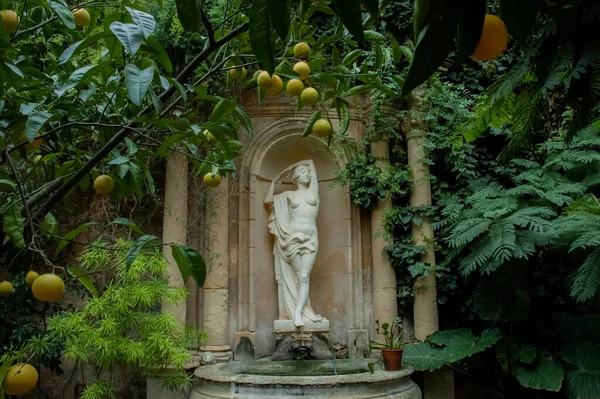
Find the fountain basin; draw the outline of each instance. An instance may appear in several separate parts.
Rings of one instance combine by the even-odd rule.
[[[338,375],[334,375],[333,360],[279,361],[258,361],[234,362],[201,367],[195,370],[196,380],[189,399],[221,398],[242,399],[321,398],[340,399],[422,399],[421,391],[410,377],[414,370],[408,366],[404,366],[401,370],[392,372],[377,369],[372,374],[367,367],[369,362],[377,363],[375,360],[355,360],[343,359],[336,362]]]

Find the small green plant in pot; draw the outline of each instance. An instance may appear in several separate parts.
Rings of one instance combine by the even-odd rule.
[[[379,334],[383,335],[384,340],[383,342],[372,340],[370,345],[372,349],[377,349],[381,350],[385,369],[389,371],[396,371],[401,369],[402,363],[403,346],[407,343],[400,341],[402,333],[402,323],[400,318],[396,317],[389,323],[380,324],[379,320],[375,321],[377,326],[376,331]]]

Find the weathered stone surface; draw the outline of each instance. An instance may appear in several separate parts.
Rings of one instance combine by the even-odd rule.
[[[256,335],[255,333],[245,332],[236,332],[235,336],[234,349],[234,361],[250,361],[256,359],[255,345]]]
[[[364,329],[358,330],[349,330],[348,348],[349,354],[349,359],[363,359],[369,356],[369,337],[368,330]]]
[[[226,365],[200,367],[194,374],[198,377],[189,399],[222,398],[251,399],[301,398],[358,399],[421,399],[421,392],[418,386],[409,378],[414,369],[407,367],[395,372],[390,372],[377,369],[374,373],[368,372],[368,362],[375,362],[371,359],[360,362],[348,360],[338,360],[335,365],[339,375],[334,375],[333,361],[312,361],[300,362],[296,361],[280,362],[259,361],[253,362],[236,362]]]
[[[315,322],[306,321],[302,328],[297,328],[292,320],[274,320],[274,333],[284,332],[288,332],[293,331],[293,332],[300,331],[305,331],[309,332],[318,331],[329,331],[330,324],[328,319],[322,319],[322,320]]]

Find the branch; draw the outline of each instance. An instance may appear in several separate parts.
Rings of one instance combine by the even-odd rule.
[[[201,20],[203,25],[207,31],[209,43],[211,46],[215,44],[215,40],[213,28],[211,23],[205,12],[201,4],[200,7],[200,12]]]
[[[65,195],[73,188],[106,156],[123,140],[130,134],[130,129],[134,122],[134,120],[118,132],[68,181],[63,184],[37,211],[33,216],[37,219],[44,215],[51,209],[58,204]],[[211,54],[221,46],[225,44],[241,33],[248,29],[248,24],[244,23],[211,45],[210,44],[188,64],[186,68],[177,76],[176,80],[181,83],[185,83],[192,75],[195,69]],[[172,96],[176,91],[176,87],[172,86],[159,95],[159,99],[163,100]],[[151,106],[147,106],[137,115],[140,117],[152,111]]]
[[[30,28],[29,28],[22,30],[17,31],[13,37],[13,40],[24,34],[34,31],[58,19],[56,16],[52,16],[52,17]]]
[[[17,182],[17,186],[20,194],[27,218],[27,222],[31,230],[32,238],[31,236],[32,244],[35,240],[35,229],[32,222],[32,218],[26,198],[25,192],[22,186],[22,183],[19,178],[18,172],[11,157],[7,149],[6,151],[6,155],[9,164],[15,176],[15,181]]]

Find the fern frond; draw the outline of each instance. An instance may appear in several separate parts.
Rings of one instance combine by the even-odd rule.
[[[527,259],[531,256],[536,253],[535,242],[535,237],[527,231],[518,231],[515,233],[516,237],[516,243],[514,253],[514,257],[518,259]]]
[[[589,255],[577,271],[571,289],[571,294],[579,303],[584,302],[594,297],[596,294],[600,285],[600,247],[598,247]]]
[[[571,245],[569,252],[579,249],[585,249],[593,247],[597,247],[600,246],[600,230],[593,232],[587,232],[579,236]]]
[[[501,261],[503,262],[508,260],[513,257],[513,253],[516,248],[516,241],[515,228],[511,223],[502,222],[494,225],[490,230],[490,238],[494,246],[494,248],[492,256],[494,260]]]
[[[463,258],[460,264],[460,270],[462,275],[465,276],[469,274],[478,268],[484,265],[489,262],[492,256],[494,249],[493,243],[488,234],[470,254]]]
[[[598,61],[594,64],[594,68],[592,74],[592,89],[595,95],[600,95],[600,61]]]
[[[529,169],[540,168],[541,166],[539,163],[528,159],[523,159],[515,158],[517,159],[513,159],[508,163],[512,166],[518,166],[523,167]]]
[[[451,248],[461,247],[472,241],[488,229],[491,223],[489,220],[482,218],[476,218],[474,219],[468,219],[460,222],[455,226],[447,240]]]
[[[543,232],[547,230],[551,227],[551,222],[546,219],[556,216],[556,213],[551,208],[538,206],[540,207],[530,207],[521,209],[514,213],[506,219],[506,222],[522,228],[526,228],[533,231],[539,232]]]

